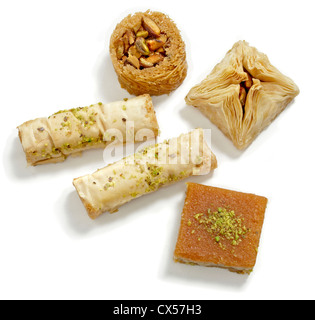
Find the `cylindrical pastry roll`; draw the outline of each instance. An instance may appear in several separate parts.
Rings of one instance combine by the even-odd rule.
[[[65,160],[68,155],[72,155],[91,148],[102,148],[109,144],[115,136],[123,143],[128,139],[128,135],[126,131],[127,124],[131,124],[129,130],[133,129],[135,133],[144,128],[147,133],[153,135],[147,138],[153,138],[157,136],[159,129],[153,106],[151,97],[148,95],[143,95],[135,98],[106,104],[100,103],[86,107],[60,111],[56,113],[48,118],[41,118],[29,121],[18,127],[20,139],[29,165],[35,166],[40,164],[61,162]],[[142,142],[136,139],[141,135],[135,135],[135,142]],[[120,138],[115,134],[119,132]]]
[[[121,86],[131,94],[138,95],[146,93],[152,95],[157,95],[168,94],[179,87],[184,80],[187,74],[187,67],[185,45],[178,29],[173,21],[163,13],[148,11],[144,13],[140,12],[128,16],[119,23],[111,36],[110,45],[110,53],[113,65],[118,77]]]
[[[161,187],[172,184],[193,175],[203,175],[208,173],[217,167],[217,163],[216,158],[207,145],[204,139],[204,134],[202,129],[197,129],[189,133],[162,143],[150,146],[145,149],[93,173],[73,180],[73,183],[91,219],[95,219],[105,212],[113,212],[117,211],[119,207],[128,202],[143,195],[153,192]]]

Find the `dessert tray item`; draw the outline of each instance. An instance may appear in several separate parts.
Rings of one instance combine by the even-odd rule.
[[[130,128],[137,132],[142,129],[146,130],[151,133],[152,137],[147,138],[153,138],[158,135],[159,128],[150,95],[143,95],[138,97],[121,101],[106,104],[100,103],[86,107],[60,111],[56,113],[48,118],[40,118],[26,122],[18,127],[20,140],[22,144],[26,157],[28,165],[36,166],[40,164],[62,162],[70,155],[78,154],[82,151],[93,148],[102,148],[109,144],[116,136],[121,143],[126,142],[127,137],[126,128],[127,122],[132,124]],[[135,135],[135,141],[140,142],[143,140],[137,140],[138,135]]]
[[[118,24],[111,37],[110,44],[110,53],[113,65],[118,77],[121,86],[131,94],[138,95],[146,93],[153,95],[157,95],[168,94],[179,87],[184,80],[187,74],[187,67],[185,45],[178,29],[173,21],[163,13],[147,11],[143,13],[139,12],[133,15],[129,15]]]
[[[268,200],[264,197],[192,183],[187,183],[187,194],[183,210],[180,229],[174,256],[175,261],[183,263],[208,267],[216,267],[225,268],[233,272],[242,273],[250,273],[254,268],[256,261],[265,212]]]
[[[249,146],[262,130],[268,126],[287,106],[299,93],[299,89],[293,81],[284,75],[270,63],[268,57],[244,41],[240,41],[235,44],[225,57],[200,84],[192,88],[186,97],[186,103],[196,107],[218,127],[234,144],[239,149],[244,149]]]
[[[134,199],[157,190],[161,187],[169,185],[193,175],[201,175],[206,174],[217,167],[217,163],[216,158],[209,148],[204,140],[203,129],[197,129],[189,133],[162,143],[150,146],[145,149],[93,173],[73,180],[73,183],[85,207],[90,218],[94,219],[106,212],[116,212],[120,206]]]

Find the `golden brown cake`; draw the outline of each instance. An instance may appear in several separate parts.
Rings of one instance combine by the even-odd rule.
[[[144,94],[157,95],[168,94],[178,88],[184,80],[187,74],[187,67],[185,45],[178,29],[173,21],[163,13],[148,11],[144,13],[140,12],[128,16],[117,25],[111,37],[110,44],[110,54],[112,62],[122,88],[126,89],[131,94],[137,95]]]
[[[186,103],[197,108],[227,136],[234,144],[239,149],[244,149],[249,146],[262,130],[268,126],[287,106],[299,93],[299,89],[293,81],[284,75],[270,63],[268,57],[244,41],[240,41],[235,44],[225,57],[202,82],[191,89],[186,98]]]
[[[263,222],[268,199],[264,197],[228,190],[192,183],[187,183],[187,193],[184,208],[182,214],[181,224],[174,256],[175,261],[178,262],[209,267],[216,267],[225,268],[233,272],[242,273],[250,273],[253,269],[255,265]]]

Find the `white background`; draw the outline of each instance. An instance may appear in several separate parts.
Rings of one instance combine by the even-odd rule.
[[[0,274],[0,299],[314,299],[314,246],[315,242],[314,167],[314,48],[315,19],[311,1],[171,1],[160,0],[153,5],[146,1],[104,1],[99,0],[79,1],[6,1],[0,0],[0,69],[1,147]],[[49,115],[61,109],[83,106],[101,101],[105,103],[131,97],[119,85],[109,57],[109,38],[117,23],[128,14],[149,9],[165,12],[176,22],[186,43],[189,67],[188,75],[182,86],[169,96],[153,97],[161,132],[160,141],[200,127],[212,129],[212,147],[220,165],[212,175],[204,177],[193,177],[189,181],[267,196],[269,200],[256,267],[250,276],[237,275],[224,270],[188,266],[174,263],[172,259],[185,195],[185,183],[182,182],[136,200],[124,206],[115,215],[103,214],[96,222],[89,219],[72,185],[72,179],[105,166],[101,150],[87,152],[80,158],[69,158],[65,163],[27,168],[24,154],[18,139],[16,126],[28,120]],[[302,93],[255,141],[246,151],[239,152],[221,132],[195,109],[185,104],[184,99],[190,88],[204,78],[237,40],[245,40],[266,54],[274,65],[298,84]]]

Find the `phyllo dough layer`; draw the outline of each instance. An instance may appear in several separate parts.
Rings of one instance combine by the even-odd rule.
[[[204,139],[203,129],[197,129],[189,133],[162,143],[150,146],[145,149],[93,173],[73,180],[73,183],[91,219],[95,219],[104,212],[115,212],[119,207],[128,202],[143,195],[153,192],[164,186],[169,185],[193,175],[203,175],[208,173],[217,167],[217,163],[216,158],[207,145]]]
[[[148,138],[153,138],[157,136],[159,129],[151,97],[148,95],[143,95],[132,99],[105,104],[100,103],[86,107],[60,111],[56,113],[48,118],[40,118],[26,122],[18,127],[19,135],[27,160],[28,165],[36,166],[40,164],[61,162],[65,160],[67,156],[76,154],[82,151],[93,148],[103,148],[116,138],[120,143],[125,143],[127,138],[127,124],[131,126],[129,129],[133,129],[135,133],[135,141],[140,142],[143,140],[137,140],[137,132],[143,129],[148,131],[152,135]]]
[[[299,93],[299,89],[293,81],[284,75],[270,63],[268,57],[244,41],[240,41],[235,44],[225,57],[201,83],[191,89],[186,98],[186,103],[196,107],[218,127],[234,144],[239,149],[244,149],[249,146],[259,133],[271,123]]]

